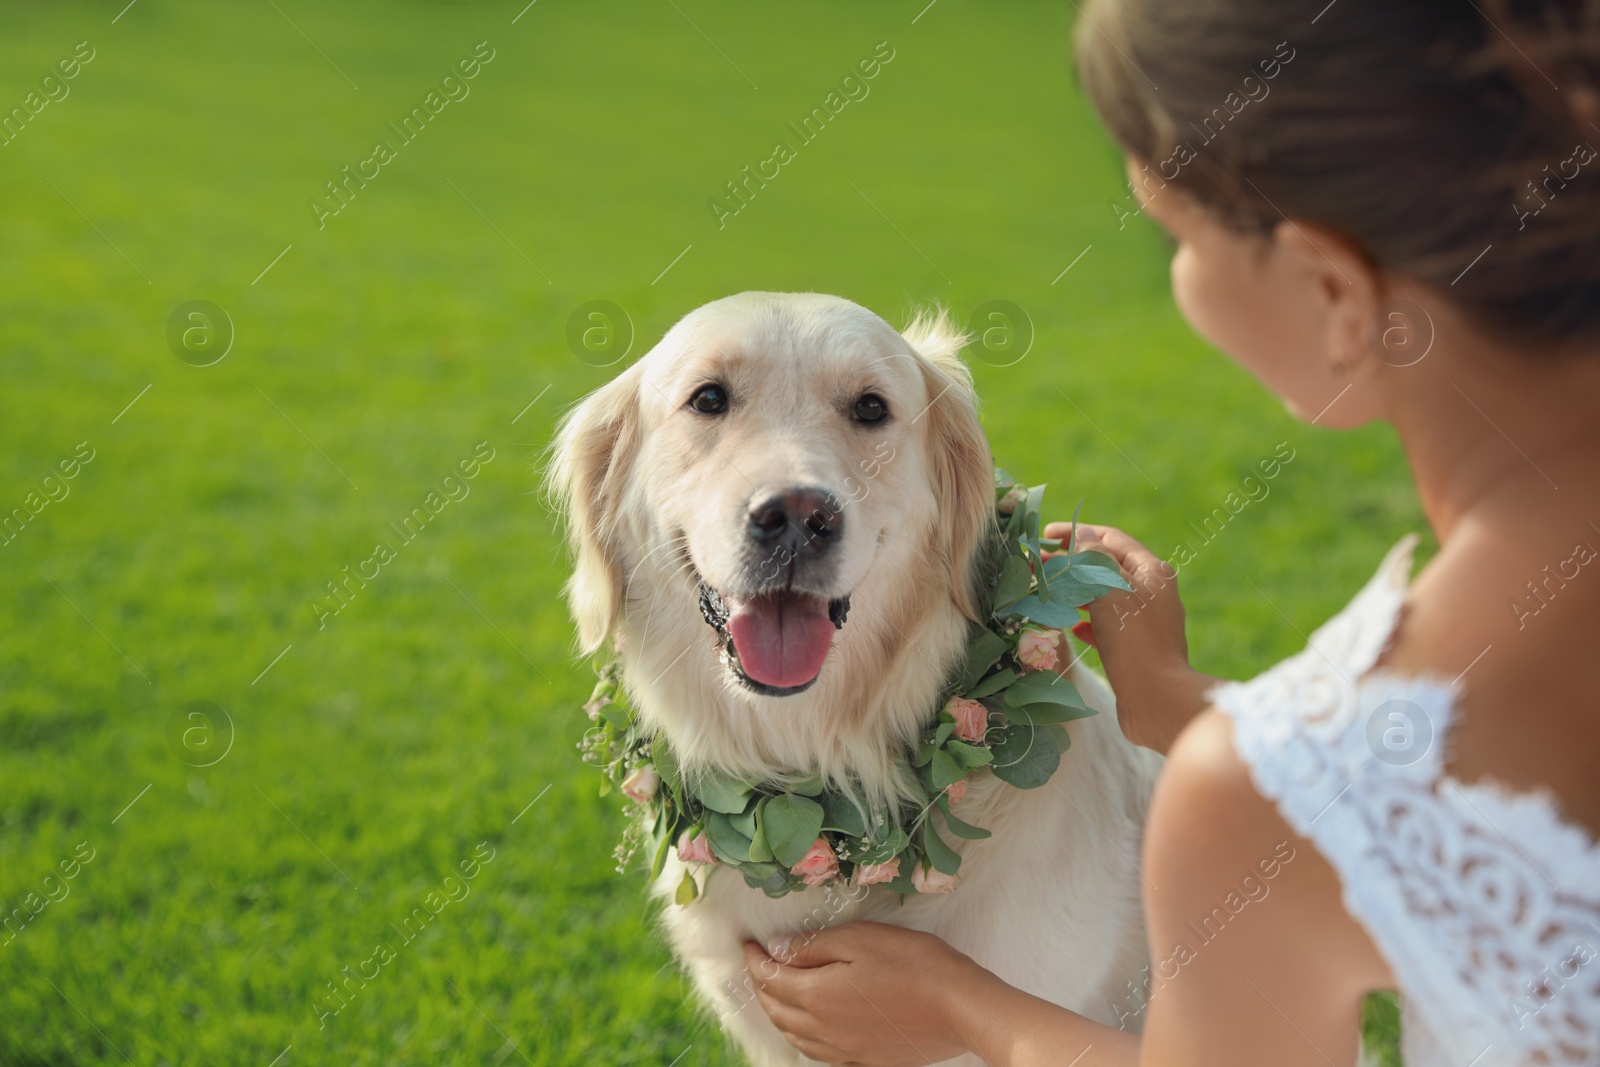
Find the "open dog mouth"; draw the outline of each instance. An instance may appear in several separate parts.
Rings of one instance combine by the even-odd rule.
[[[792,590],[777,590],[750,597],[726,596],[699,580],[701,614],[722,638],[725,663],[744,686],[764,695],[784,696],[802,692],[818,680],[835,632],[843,627],[849,608],[849,595],[831,600]]]

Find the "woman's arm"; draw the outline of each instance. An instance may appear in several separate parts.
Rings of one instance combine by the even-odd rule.
[[[1217,712],[1199,716],[1176,744],[1152,802],[1142,868],[1150,946],[1149,1007],[1143,1041],[1018,991],[932,935],[869,923],[851,923],[779,950],[783,965],[752,944],[746,953],[763,1008],[801,1051],[828,1062],[890,1067],[933,1062],[970,1049],[994,1067],[1130,1067],[1135,1064],[1169,1067],[1343,1067],[1357,1058],[1360,1000],[1366,991],[1389,985],[1388,973],[1362,929],[1343,911],[1337,877],[1312,846],[1287,828],[1273,805],[1254,791],[1246,768],[1231,748],[1231,723]]]

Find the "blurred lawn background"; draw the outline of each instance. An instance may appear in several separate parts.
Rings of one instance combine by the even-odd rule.
[[[83,40],[95,56],[0,152],[0,384],[0,515],[44,497],[43,478],[85,441],[95,456],[0,554],[0,907],[29,919],[0,945],[0,1064],[729,1064],[738,1060],[695,1012],[651,925],[638,878],[611,869],[618,814],[572,751],[591,675],[571,658],[562,548],[537,491],[538,457],[561,410],[617,372],[568,349],[567,319],[586,300],[612,300],[633,322],[633,359],[691,307],[741,289],[820,290],[849,296],[897,322],[936,300],[966,319],[985,300],[1014,302],[1037,330],[1030,353],[973,360],[996,457],[1023,480],[1050,480],[1057,508],[1125,526],[1165,553],[1187,541],[1199,556],[1183,573],[1196,665],[1244,677],[1290,652],[1369,575],[1386,547],[1421,522],[1391,433],[1330,434],[1295,424],[1245,375],[1190,334],[1171,305],[1162,238],[1128,207],[1117,156],[1075,88],[1068,63],[1071,4],[950,0],[770,7],[711,0],[497,3],[111,0],[103,3],[10,2],[0,14],[0,106],[10,111]],[[494,450],[479,476],[322,629],[312,606],[482,441]],[[237,338],[221,363],[191,367],[168,348],[168,316],[197,298],[227,310]],[[404,148],[385,126],[398,121],[483,41],[495,58]],[[883,41],[894,56],[810,145],[788,131]],[[485,841],[495,856],[418,939],[404,945],[396,925]],[[320,230],[308,202],[382,138],[399,153]],[[1296,456],[1210,545],[1194,529],[1284,440]],[[707,203],[782,138],[799,153],[722,228]],[[334,1017],[328,991],[382,942],[396,954]],[[222,708],[188,750],[172,739],[190,700]],[[59,881],[81,841],[94,858]]]

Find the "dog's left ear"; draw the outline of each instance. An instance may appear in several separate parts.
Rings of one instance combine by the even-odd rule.
[[[640,373],[637,365],[584,399],[563,421],[554,442],[546,476],[546,490],[566,519],[568,541],[574,558],[574,573],[565,586],[570,609],[577,625],[581,652],[593,653],[609,635],[624,594],[620,554],[616,544],[621,497],[639,440],[637,389]]]
[[[959,355],[969,339],[942,310],[930,315],[919,315],[901,334],[919,355],[930,404],[919,419],[925,421],[931,472],[940,515],[936,544],[948,567],[952,601],[966,618],[978,621],[980,599],[975,570],[976,554],[994,525],[994,480],[992,455],[977,415],[977,399],[970,372]]]

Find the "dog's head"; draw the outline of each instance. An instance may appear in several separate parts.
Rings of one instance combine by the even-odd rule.
[[[555,444],[549,484],[566,511],[576,567],[567,591],[585,651],[603,643],[621,611],[672,615],[697,609],[717,633],[702,629],[732,679],[753,693],[781,697],[808,689],[823,672],[836,634],[851,606],[888,580],[936,585],[939,599],[970,619],[975,614],[972,562],[993,515],[991,459],[977,418],[970,378],[958,355],[965,339],[942,316],[920,319],[901,335],[875,314],[842,298],[811,294],[746,293],[705,305],[678,322],[651,351],[611,383],[587,397],[564,421]]]

